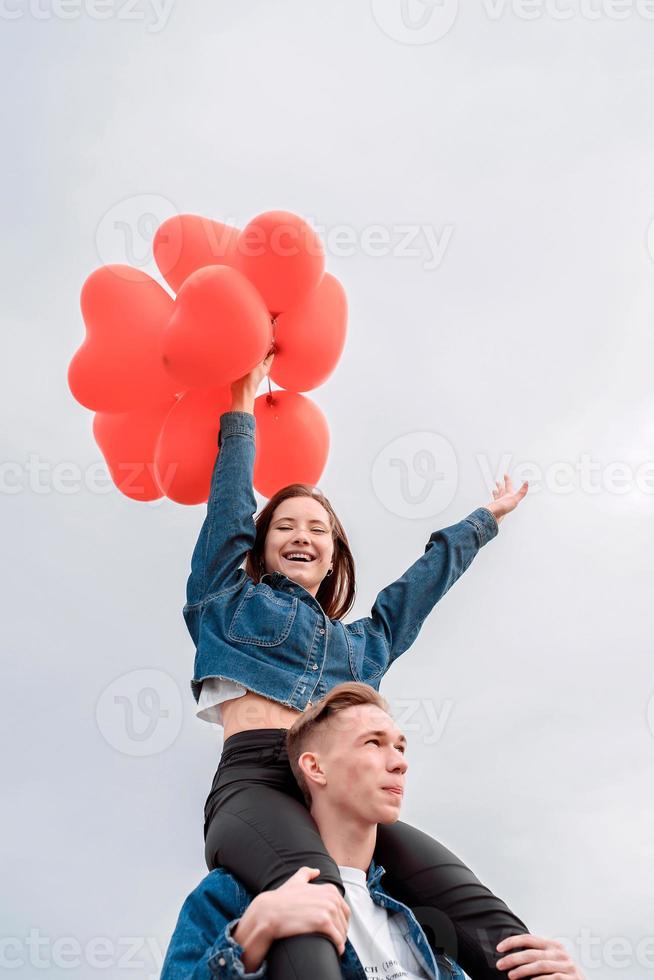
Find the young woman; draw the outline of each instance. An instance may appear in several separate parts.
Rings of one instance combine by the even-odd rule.
[[[458,524],[432,533],[424,554],[398,579],[379,593],[369,616],[347,624],[342,621],[354,601],[354,563],[344,529],[326,497],[308,484],[291,484],[274,495],[254,522],[256,506],[252,483],[255,448],[254,401],[260,382],[272,366],[272,353],[248,375],[232,385],[232,410],[221,415],[218,448],[205,519],[193,553],[184,616],[196,648],[192,691],[198,703],[198,716],[224,726],[224,747],[205,807],[205,853],[208,867],[226,866],[254,894],[279,886],[303,864],[322,871],[316,882],[333,884],[344,892],[337,866],[328,855],[293,776],[285,749],[286,732],[300,712],[344,680],[364,681],[376,689],[389,667],[413,642],[430,610],[469,566],[479,549],[497,534],[499,521],[527,494],[526,483],[515,494],[508,478],[496,487],[491,505],[479,508]],[[375,860],[385,868],[390,890],[415,910],[436,944],[445,945],[473,979],[497,977],[495,944],[508,935],[529,932],[526,926],[447,848],[405,823],[379,827]],[[269,980],[338,980],[341,974],[337,949],[325,935],[296,936],[273,944],[268,962]]]

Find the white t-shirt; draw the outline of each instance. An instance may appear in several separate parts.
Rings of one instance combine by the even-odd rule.
[[[242,696],[247,693],[246,688],[238,682],[219,677],[211,677],[203,680],[197,705],[196,716],[202,719],[222,726],[223,722],[221,705],[223,701]]]
[[[405,939],[399,920],[403,917],[376,904],[369,893],[366,872],[362,869],[338,866],[345,889],[345,898],[351,910],[348,936],[367,976],[376,980],[424,980],[430,976],[422,967]]]

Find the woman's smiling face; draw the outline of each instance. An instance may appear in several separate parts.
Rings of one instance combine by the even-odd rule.
[[[302,586],[315,596],[321,583],[331,567],[334,547],[329,513],[316,499],[305,495],[287,498],[278,505],[273,514],[265,540],[264,557],[265,572],[279,571]],[[294,554],[303,554],[311,560],[293,559]]]

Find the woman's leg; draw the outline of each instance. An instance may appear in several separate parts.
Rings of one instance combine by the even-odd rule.
[[[235,875],[252,894],[279,887],[302,865],[320,868],[321,875],[311,883],[333,883],[344,895],[344,889],[337,866],[327,853],[316,826],[307,808],[297,799],[280,790],[261,783],[241,779],[218,789],[218,800],[207,828],[205,850],[207,864],[210,868],[222,866]],[[336,948],[328,937],[317,932],[276,941],[272,946],[267,959],[269,980],[341,980],[340,958]],[[254,773],[250,770],[242,770],[251,777]],[[235,772],[230,769],[230,779],[234,779]]]
[[[423,832],[399,821],[393,825],[379,825],[375,858],[388,872],[381,882],[389,894],[411,907],[422,926],[433,948],[441,948],[457,962],[473,980],[498,980],[506,975],[494,967],[500,955],[494,947],[506,936],[528,933],[528,928],[504,903],[490,892],[457,856]]]

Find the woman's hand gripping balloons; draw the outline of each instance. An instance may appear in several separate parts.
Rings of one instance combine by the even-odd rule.
[[[347,301],[341,284],[324,270],[324,251],[317,235],[299,216],[274,210],[255,217],[243,230],[196,215],[179,215],[165,221],[154,235],[153,252],[163,278],[177,294],[175,300],[157,281],[140,270],[124,265],[104,266],[90,274],[83,287],[81,304],[87,337],[71,361],[68,376],[70,390],[79,402],[96,413],[92,431],[118,489],[132,499],[146,501],[165,495],[181,504],[201,503],[207,499],[215,459],[220,415],[231,408],[231,385],[254,371],[274,344],[278,362],[269,377],[281,387],[256,400],[258,430],[254,485],[266,497],[290,482],[319,482],[329,451],[329,430],[325,417],[314,402],[302,394],[324,383],[336,367],[346,341]]]

